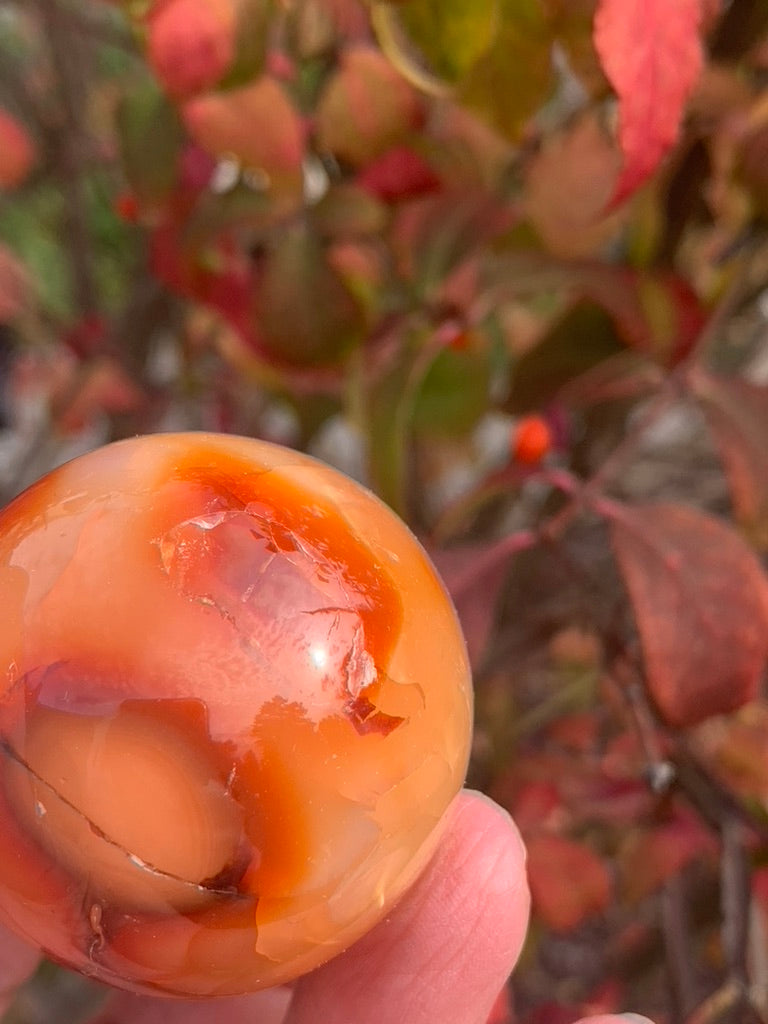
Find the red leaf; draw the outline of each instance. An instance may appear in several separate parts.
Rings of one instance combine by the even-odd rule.
[[[697,816],[683,808],[676,809],[670,820],[650,829],[639,830],[629,835],[620,852],[619,860],[625,894],[630,901],[638,901],[657,889],[667,880],[675,876],[694,860],[705,853],[712,852],[717,848],[714,838]]]
[[[214,86],[222,77],[234,58],[235,46],[235,13],[232,3],[227,0],[172,0],[151,13],[148,22],[148,61],[163,86],[171,96],[178,99],[190,96]]]
[[[400,146],[389,150],[381,156],[367,165],[358,176],[357,184],[385,202],[392,202],[437,191],[440,186],[440,180],[427,162],[412,149],[406,146]]]
[[[733,529],[701,511],[676,504],[650,504],[642,507],[614,509],[610,525],[613,547],[633,605],[644,653],[646,685],[663,718],[672,725],[688,726],[714,715],[733,711],[756,696],[768,653],[768,579],[753,551]]]
[[[530,839],[528,843],[528,875],[534,910],[547,925],[557,931],[567,931],[574,928],[591,915],[605,909],[611,898],[611,879],[604,861],[586,845],[560,836],[541,834]]]
[[[624,167],[617,183],[611,205],[617,205],[634,191],[652,174],[663,157],[673,146],[677,138],[685,103],[702,68],[702,52],[699,34],[702,12],[701,0],[601,0],[594,21],[594,42],[604,70],[619,99],[619,139],[625,160]]]
[[[36,152],[34,144],[26,129],[17,120],[0,107],[0,189],[12,189],[22,184],[30,172],[36,160]]]

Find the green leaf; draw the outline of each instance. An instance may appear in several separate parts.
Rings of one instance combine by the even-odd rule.
[[[45,185],[26,195],[24,203],[6,203],[0,211],[0,237],[18,257],[35,283],[36,294],[43,309],[57,319],[67,319],[72,313],[71,280],[68,255],[60,228],[64,212],[61,190]]]
[[[236,31],[236,48],[233,62],[220,85],[220,88],[236,88],[249,82],[261,74],[264,68],[274,4],[269,0],[243,0],[238,7],[238,17]]]
[[[526,123],[546,101],[554,86],[554,77],[551,56],[553,40],[551,28],[540,0],[503,0],[500,27],[492,46],[459,85],[457,99],[483,115],[493,126],[508,136],[517,139]]]
[[[148,82],[127,90],[118,109],[117,120],[122,160],[127,180],[140,201],[146,204],[162,204],[169,196],[177,181],[177,163],[184,136],[176,110],[154,82]]]
[[[589,302],[581,302],[570,309],[541,342],[518,360],[514,367],[508,403],[510,411],[518,414],[533,411],[551,402],[562,388],[577,376],[625,350],[619,338],[612,318],[600,307]]]
[[[361,412],[367,431],[369,471],[374,489],[400,516],[407,517],[411,433],[456,435],[470,429],[487,407],[490,370],[487,351],[474,344],[462,351],[450,350],[436,344],[432,332],[413,325],[405,329],[406,336],[396,357],[388,368],[367,390]]]
[[[487,352],[470,340],[467,347],[459,350],[446,348],[437,355],[425,375],[418,393],[413,412],[413,429],[419,433],[455,436],[465,435],[474,426],[487,409],[489,398],[490,373]]]
[[[328,261],[324,249],[317,236],[304,224],[296,224],[285,230],[265,259],[265,268],[257,300],[258,328],[265,344],[278,358],[300,365],[320,365],[336,362],[348,353],[361,338],[365,327],[365,317],[361,306]]]
[[[394,247],[402,257],[403,265],[409,268],[417,288],[422,295],[427,296],[442,286],[447,276],[479,249],[507,229],[510,215],[509,209],[483,192],[462,190],[446,192],[424,199],[396,224],[394,230]]]
[[[499,29],[499,16],[500,0],[412,0],[407,4],[383,4],[386,18],[392,22],[392,30],[404,32],[408,42],[418,49],[433,73],[450,84],[460,81],[475,65],[490,47]]]
[[[323,197],[311,210],[312,221],[320,234],[330,238],[356,237],[377,234],[383,231],[387,220],[387,209],[382,203],[363,189],[351,183],[341,183],[331,186]]]
[[[369,472],[373,488],[382,499],[400,515],[405,515],[407,470],[408,466],[407,449],[408,425],[410,418],[412,398],[407,388],[408,373],[405,365],[398,364],[378,382],[377,387],[368,397],[369,401],[367,427]]]

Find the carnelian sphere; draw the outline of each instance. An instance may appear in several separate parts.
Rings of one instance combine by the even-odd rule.
[[[119,442],[76,459],[37,482],[0,513],[0,918],[56,960],[121,988],[158,994],[209,996],[240,993],[291,980],[346,948],[380,919],[421,872],[439,839],[441,817],[464,780],[470,735],[471,689],[464,644],[451,602],[424,552],[404,525],[368,491],[305,455],[251,439],[207,434],[160,434]]]

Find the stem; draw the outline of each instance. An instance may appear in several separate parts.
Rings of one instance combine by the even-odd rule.
[[[750,909],[750,872],[745,845],[744,827],[734,814],[729,813],[724,816],[721,827],[723,849],[721,863],[721,905],[723,918],[722,933],[723,950],[730,977],[734,982],[746,988],[748,977],[748,952]]]
[[[689,928],[685,894],[682,878],[679,873],[665,880],[661,898],[661,913],[667,968],[669,976],[673,1007],[671,1016],[673,1022],[682,1022],[696,1004],[696,993],[695,980],[691,962],[692,944]]]
[[[56,132],[57,154],[57,170],[66,206],[63,229],[69,242],[74,305],[80,317],[95,312],[98,306],[94,268],[95,262],[89,226],[85,183],[90,145],[82,127],[83,113],[87,104],[87,88],[83,72],[87,71],[88,61],[80,39],[70,31],[67,16],[56,0],[36,0],[37,6],[48,45],[52,68],[55,74],[59,100],[60,121]]]

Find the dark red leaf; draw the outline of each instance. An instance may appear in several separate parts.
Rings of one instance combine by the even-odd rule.
[[[639,830],[629,835],[619,854],[619,864],[625,894],[630,901],[640,900],[661,886],[666,880],[675,876],[687,865],[705,853],[713,851],[716,847],[715,839],[699,818],[689,811],[679,807],[669,820],[653,828]]]
[[[693,381],[693,388],[698,397],[721,457],[728,480],[735,514],[757,545],[764,549],[768,548],[768,387],[735,378],[714,377],[699,371]]]
[[[357,184],[380,199],[390,202],[434,192],[440,188],[440,181],[435,172],[425,160],[412,149],[406,146],[400,146],[391,149],[367,165],[357,177]]]
[[[704,512],[677,504],[659,504],[613,510],[610,526],[613,547],[633,605],[644,654],[647,688],[661,714],[671,725],[692,725],[710,716],[733,711],[756,696],[768,654],[768,579],[753,551],[733,529]]]
[[[624,340],[633,348],[648,355],[667,366],[676,365],[689,353],[707,319],[706,312],[697,295],[683,278],[671,272],[638,270],[630,267],[608,267],[603,264],[587,263],[573,269],[573,279],[577,288],[611,314]]]
[[[585,844],[559,836],[543,833],[531,838],[528,843],[528,875],[534,910],[547,925],[557,931],[572,930],[590,916],[605,909],[611,898],[611,878],[604,861]]]
[[[685,103],[699,75],[702,65],[702,52],[699,34],[702,11],[701,0],[601,0],[595,16],[594,42],[604,70],[619,99],[619,140],[624,156],[624,167],[615,189],[612,205],[616,205],[631,194],[652,174],[663,157],[676,142]]]

